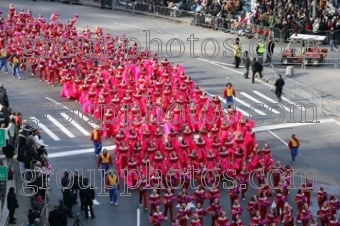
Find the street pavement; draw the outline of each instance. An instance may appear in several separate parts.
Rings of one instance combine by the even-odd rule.
[[[274,159],[281,161],[283,165],[290,164],[290,153],[287,147],[287,143],[292,133],[296,133],[301,143],[300,154],[294,168],[303,170],[314,169],[317,173],[318,186],[325,184],[327,189],[333,193],[340,194],[338,187],[340,183],[338,174],[339,168],[339,122],[333,119],[308,110],[301,115],[298,110],[294,111],[295,118],[291,117],[290,105],[300,105],[307,106],[308,100],[290,98],[289,93],[285,92],[280,107],[272,90],[272,85],[257,79],[255,84],[251,84],[250,79],[244,79],[243,74],[244,68],[233,69],[231,52],[229,58],[223,57],[223,43],[226,38],[234,39],[234,36],[209,30],[159,19],[117,11],[101,10],[97,8],[40,1],[36,2],[28,2],[16,0],[11,2],[18,8],[32,8],[34,16],[41,12],[46,19],[54,11],[60,12],[60,19],[64,22],[78,12],[80,16],[76,25],[80,30],[87,24],[92,30],[97,25],[101,26],[105,32],[119,35],[126,34],[130,37],[140,40],[141,46],[145,46],[146,33],[142,30],[149,30],[151,39],[156,38],[162,39],[164,53],[172,63],[184,63],[186,73],[192,77],[198,85],[210,95],[217,95],[222,96],[222,91],[226,83],[231,82],[235,88],[237,97],[235,103],[242,114],[257,121],[257,125],[255,129],[258,142],[262,148],[265,142],[270,144]],[[92,185],[98,187],[96,196],[95,209],[96,219],[85,220],[82,212],[80,216],[83,225],[104,225],[109,223],[120,226],[128,225],[135,226],[150,225],[147,212],[139,208],[137,192],[131,190],[131,196],[119,196],[118,206],[110,205],[108,197],[99,196],[102,183],[100,173],[97,168],[97,159],[94,155],[92,145],[89,141],[89,134],[98,122],[94,120],[90,122],[91,116],[79,113],[79,105],[73,101],[60,97],[60,87],[52,87],[25,72],[21,80],[14,79],[10,76],[0,72],[1,81],[8,90],[11,106],[14,111],[19,111],[42,131],[42,138],[48,146],[49,158],[55,172],[50,183],[51,187],[51,203],[52,207],[62,196],[56,182],[60,180],[56,176],[58,171],[82,169],[84,176],[90,177],[94,169],[95,174]],[[221,46],[220,52],[215,58],[204,58],[202,52],[203,41],[213,37]],[[170,48],[166,49],[166,43],[173,38],[181,39],[185,44],[185,53],[179,58],[173,59],[169,57]],[[28,198],[19,195],[20,207],[16,214],[19,225],[26,222],[26,215],[28,207]],[[255,189],[250,189],[246,197],[246,201],[241,201],[244,211],[242,218],[245,224],[250,220],[245,206],[251,196],[256,193]],[[192,35],[200,39],[194,47],[195,55],[200,55],[200,60],[190,56],[190,44],[187,40]],[[221,203],[230,218],[230,203],[227,191],[222,190]],[[104,139],[104,144],[112,153],[113,147],[113,138]],[[251,40],[241,38],[243,49],[250,48]],[[294,198],[296,191],[292,190],[289,196],[289,202],[295,209]],[[214,53],[212,46],[208,43],[206,52],[210,54]],[[316,213],[316,200],[314,195],[311,209]],[[0,8],[7,9],[8,5],[1,1]],[[300,181],[300,176],[296,175],[295,182],[298,187]],[[205,225],[210,225],[210,216],[205,219]],[[173,54],[179,51],[179,47],[172,47]],[[80,212],[80,206],[75,206],[73,212]],[[19,178],[18,190],[23,185]],[[274,76],[265,72],[264,77]],[[266,110],[271,107],[272,114]],[[170,225],[168,220],[163,225]],[[152,50],[157,45],[151,45]],[[310,120],[314,123],[305,123]],[[259,104],[264,104],[261,109]],[[175,40],[173,45],[177,46]],[[307,71],[312,72],[314,68]],[[252,111],[254,106],[258,107]],[[298,123],[294,121],[303,121]]]

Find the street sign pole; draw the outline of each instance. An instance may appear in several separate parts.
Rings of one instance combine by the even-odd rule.
[[[0,131],[0,147],[6,147],[6,129],[1,128]]]

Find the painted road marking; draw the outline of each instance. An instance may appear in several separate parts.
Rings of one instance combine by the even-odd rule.
[[[259,127],[255,127],[253,130],[254,132],[258,132],[270,130],[274,130],[281,129],[297,127],[303,126],[314,125],[322,124],[327,123],[333,123],[336,121],[333,119],[323,119],[319,120],[319,123],[288,123],[273,125],[263,126]]]
[[[278,102],[272,99],[261,93],[257,91],[254,91],[252,92],[259,96],[263,98],[264,99],[265,99],[270,102],[275,104],[279,104]],[[287,107],[281,104],[280,104],[286,111],[290,112],[290,108]]]
[[[35,117],[31,117],[31,121],[32,119],[37,125],[38,126],[47,134],[54,140],[56,141],[60,141],[60,138],[56,135],[49,129],[36,118]]]
[[[72,119],[72,121],[70,123],[75,127],[86,136],[90,136],[90,133],[88,132],[76,122]],[[69,120],[70,117],[65,113],[60,113],[61,116],[67,120]]]
[[[66,128],[57,120],[51,116],[52,115],[47,114],[47,119],[49,120],[61,130],[70,138],[75,138],[75,136]]]
[[[260,101],[256,99],[244,92],[240,92],[240,94],[246,97],[256,103],[260,103],[263,104],[263,107],[269,109],[272,107],[269,107],[269,106],[265,104],[260,102]],[[280,114],[281,113],[276,110],[272,108],[271,110],[272,112],[276,114]]]
[[[247,107],[253,111],[254,111],[263,116],[266,116],[267,114],[255,108],[247,103],[243,101],[238,98],[234,98],[235,101],[245,106],[246,107]]]

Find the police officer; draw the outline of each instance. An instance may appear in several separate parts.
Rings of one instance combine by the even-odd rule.
[[[241,53],[241,46],[240,46],[238,41],[236,41],[233,47],[233,51],[235,62],[235,68],[239,68]]]
[[[265,49],[265,45],[263,40],[260,40],[257,46],[256,50],[258,57],[258,61],[261,65],[263,61],[263,56]]]
[[[95,198],[95,194],[94,190],[89,183],[89,182],[88,178],[84,178],[83,184],[85,186],[80,189],[80,195],[83,200],[84,206],[85,217],[87,220],[89,216],[88,213],[88,208],[90,211],[91,217],[94,218],[95,218],[95,216],[93,210],[93,201]]]
[[[64,177],[61,180],[61,184],[63,188],[62,187],[63,200],[66,207],[68,208],[69,212],[68,214],[69,218],[74,218],[72,211],[72,207],[74,203],[73,198],[74,200],[74,197],[71,191],[72,180],[71,182],[69,175],[70,177],[69,172],[65,171],[64,173]]]
[[[0,70],[4,67],[6,75],[7,73],[8,75],[8,66],[7,62],[8,56],[6,50],[3,48],[1,48],[0,53]]]

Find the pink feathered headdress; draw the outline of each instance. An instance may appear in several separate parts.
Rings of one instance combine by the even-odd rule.
[[[74,17],[76,18],[79,18],[79,15],[77,14],[76,13]]]
[[[2,12],[4,11],[0,10],[0,14],[2,14]]]

